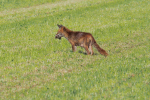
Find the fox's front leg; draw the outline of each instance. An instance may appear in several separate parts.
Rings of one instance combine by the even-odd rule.
[[[76,47],[74,42],[70,40],[69,41],[72,46],[72,51],[75,52],[76,51]]]
[[[75,52],[76,50],[76,46],[74,45],[72,45],[72,51]]]

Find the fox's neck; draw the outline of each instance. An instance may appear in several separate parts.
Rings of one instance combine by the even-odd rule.
[[[64,37],[68,40],[69,35],[74,31],[68,29],[68,28],[65,27],[65,31],[64,34],[65,32]]]

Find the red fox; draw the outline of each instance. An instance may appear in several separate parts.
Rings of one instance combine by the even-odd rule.
[[[61,39],[61,37],[65,37],[70,43],[72,45],[72,49],[74,53],[76,50],[76,46],[80,46],[84,48],[86,51],[88,56],[91,52],[91,55],[93,55],[94,51],[93,53],[92,45],[94,45],[94,47],[98,50],[100,54],[105,56],[106,57],[108,55],[106,51],[104,49],[100,48],[100,47],[96,42],[93,36],[92,35],[92,34],[84,32],[72,31],[65,27],[66,26],[60,25],[57,24],[57,25],[59,28],[58,32],[57,33],[55,36],[56,39]]]

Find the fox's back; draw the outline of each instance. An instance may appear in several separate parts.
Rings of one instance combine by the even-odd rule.
[[[72,32],[70,33],[69,34],[69,38],[74,40],[79,41],[81,39],[93,37],[90,33],[82,32]]]

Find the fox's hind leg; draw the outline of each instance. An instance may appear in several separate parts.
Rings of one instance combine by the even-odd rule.
[[[88,46],[84,46],[85,49],[87,53],[88,56],[90,53],[88,49]]]
[[[92,56],[94,52],[93,53],[92,44],[92,40],[89,40],[88,44],[87,42],[89,49],[89,50],[91,54]]]
[[[92,56],[94,52],[93,53],[92,45],[89,45],[89,50],[91,53]]]

